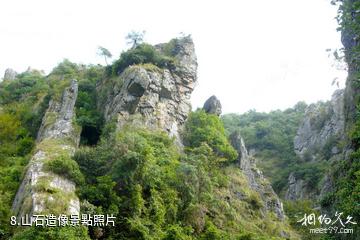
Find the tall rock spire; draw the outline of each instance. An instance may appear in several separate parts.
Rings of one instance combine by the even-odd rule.
[[[75,193],[75,185],[74,181],[64,176],[55,173],[46,167],[48,163],[57,159],[70,158],[74,153],[79,141],[80,135],[80,130],[73,121],[74,109],[78,91],[78,84],[76,80],[73,80],[70,86],[64,90],[62,97],[58,100],[54,98],[50,101],[48,109],[43,119],[38,135],[36,148],[33,156],[29,164],[27,171],[14,200],[12,208],[14,214],[20,217],[26,214],[32,215],[44,213],[59,214],[79,214],[80,208],[79,200]]]
[[[283,205],[276,193],[274,191],[271,185],[265,178],[260,170],[256,167],[255,160],[252,156],[249,156],[243,139],[238,131],[234,131],[230,136],[230,141],[233,147],[238,151],[239,155],[239,164],[241,169],[245,175],[249,183],[250,188],[259,193],[262,199],[265,203],[265,211],[273,211],[280,221],[285,219],[285,214],[283,209]]]

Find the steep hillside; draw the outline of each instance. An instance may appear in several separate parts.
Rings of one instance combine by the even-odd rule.
[[[276,192],[282,196],[284,195],[287,187],[287,180],[290,173],[296,170],[297,166],[302,160],[295,154],[293,142],[307,107],[305,103],[300,102],[292,108],[282,111],[275,111],[268,113],[260,113],[253,110],[241,115],[233,114],[227,114],[222,117],[226,130],[230,134],[235,131],[239,131],[247,144],[250,154],[256,157],[259,168],[263,171],[265,176],[269,178]]]
[[[263,170],[265,175],[270,179],[275,190],[286,200],[311,200],[314,206],[318,206],[323,197],[325,197],[332,187],[332,181],[328,174],[333,168],[331,167],[344,156],[342,154],[345,146],[344,117],[344,90],[336,90],[333,95],[331,100],[326,102],[320,102],[307,106],[301,103],[297,104],[294,108],[288,109],[282,112],[278,111],[267,113],[259,113],[251,111],[242,115],[229,114],[222,117],[225,127],[229,131],[233,131],[236,129],[242,132],[245,140],[250,143],[251,152],[258,158],[258,166]]]
[[[334,0],[332,4],[337,4],[339,8],[337,19],[339,23],[344,47],[341,51],[348,66],[348,76],[345,89],[335,91],[330,102],[312,104],[296,117],[296,122],[291,121],[295,119],[285,111],[279,114],[283,117],[273,121],[275,113],[264,114],[252,112],[239,116],[233,115],[224,116],[223,120],[227,129],[231,131],[238,129],[243,132],[244,139],[250,143],[250,149],[259,159],[258,165],[270,179],[276,191],[284,198],[288,200],[285,205],[285,210],[293,227],[301,233],[303,239],[359,239],[359,229],[358,224],[360,217],[360,158],[359,149],[360,145],[359,94],[359,78],[360,68],[359,59],[360,47],[359,43],[360,33],[360,1],[352,0],[338,1]],[[338,231],[328,231],[320,235],[309,234],[303,226],[299,226],[296,220],[298,213],[313,213],[317,216],[344,216],[349,225],[337,223],[336,227],[341,230],[348,226],[352,233],[345,234]],[[326,223],[322,223],[322,227],[326,229],[328,227]],[[284,152],[288,155],[283,157]]]
[[[258,166],[271,181],[272,185],[285,202],[285,211],[288,215],[292,224],[301,234],[303,239],[318,239],[322,237],[312,235],[297,222],[299,214],[322,213],[334,215],[336,211],[330,211],[334,197],[333,192],[339,182],[339,177],[334,175],[338,170],[339,165],[345,157],[346,151],[346,143],[344,105],[344,90],[336,90],[333,95],[331,100],[326,102],[320,102],[307,106],[301,103],[290,109],[266,113],[260,113],[251,111],[242,115],[229,114],[222,117],[225,127],[229,131],[240,130],[246,141],[250,142],[251,155],[255,156]]]
[[[0,153],[1,157],[0,184],[0,239],[7,239],[299,239],[290,227],[281,202],[267,180],[257,168],[253,157],[247,154],[243,139],[235,132],[229,141],[220,118],[221,104],[215,97],[209,99],[202,110],[192,112],[189,100],[197,79],[197,64],[194,45],[190,37],[183,37],[160,45],[139,44],[125,52],[110,66],[77,65],[64,59],[47,77],[41,72],[32,69],[20,74],[8,69],[0,86]],[[86,225],[90,220],[82,220],[80,226],[44,227],[9,226],[9,219],[13,215],[12,221],[18,221],[27,214],[34,217],[45,214],[64,215],[88,214],[82,216],[109,215],[114,216],[115,224]]]
[[[359,136],[360,130],[360,117],[359,113],[360,95],[359,75],[360,71],[359,55],[360,51],[359,39],[360,35],[360,2],[353,0],[347,0],[343,1],[334,1],[339,3],[338,19],[342,36],[342,42],[344,46],[343,51],[348,68],[348,76],[344,96],[345,134],[345,145],[343,153],[343,157],[339,160],[333,168],[329,176],[333,183],[331,189],[322,203],[323,211],[332,212],[341,211],[346,215],[350,215],[359,222],[360,216],[360,140]],[[359,239],[359,234],[354,234],[350,236],[341,236],[335,234],[331,236],[337,239]],[[353,226],[354,232],[359,233],[359,224]]]
[[[318,184],[307,181],[306,176],[297,174],[296,172],[290,172],[289,179],[288,188],[286,192],[285,198],[289,200],[294,200],[311,199],[316,206],[328,192],[331,191],[332,185],[331,179],[328,175],[334,164],[343,157],[342,155],[345,145],[344,120],[344,90],[336,90],[333,95],[330,101],[323,103],[311,104],[306,110],[305,115],[297,131],[294,141],[294,152],[305,162],[312,162],[321,167],[321,171],[317,173],[318,180]]]

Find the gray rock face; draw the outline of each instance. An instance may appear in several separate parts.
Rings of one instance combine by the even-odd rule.
[[[328,141],[332,138],[341,138],[344,133],[344,90],[338,90],[334,92],[334,93],[330,102],[324,103],[319,103],[310,105],[306,111],[304,119],[299,128],[296,136],[294,140],[294,150],[299,156],[303,158],[305,153],[313,151],[315,149],[322,149]],[[334,152],[339,152],[339,149],[334,149]]]
[[[271,185],[265,178],[260,170],[256,167],[255,160],[251,155],[250,157],[246,148],[244,141],[239,132],[235,132],[230,135],[230,141],[232,145],[237,151],[239,154],[239,164],[241,169],[247,178],[251,189],[259,193],[261,197],[265,204],[265,211],[273,211],[280,220],[284,220],[285,216],[282,203],[277,195],[274,191]]]
[[[213,95],[206,101],[203,107],[206,113],[213,114],[220,116],[222,112],[222,108],[221,103],[216,97],[216,96]]]
[[[14,80],[16,78],[17,74],[17,72],[10,68],[7,68],[5,71],[4,75],[3,80]]]
[[[75,193],[75,183],[72,181],[54,173],[44,168],[44,163],[60,157],[70,157],[74,152],[80,137],[80,132],[73,123],[74,107],[77,96],[78,88],[77,82],[73,80],[70,87],[65,90],[60,101],[52,100],[46,113],[43,119],[41,128],[39,132],[35,153],[30,161],[27,171],[17,193],[13,203],[12,211],[18,218],[27,214],[31,215],[44,213],[61,214],[79,214],[80,208],[79,200]]]
[[[304,199],[307,194],[306,191],[304,183],[304,181],[300,179],[296,179],[294,173],[292,173],[289,175],[288,182],[288,188],[285,195],[285,199],[288,200],[292,200],[292,201],[300,199]]]
[[[184,123],[191,108],[190,99],[197,77],[197,62],[193,43],[190,37],[187,37],[176,40],[172,51],[178,64],[175,68],[167,68],[161,69],[154,66],[153,68],[143,65],[137,65],[128,67],[119,77],[120,81],[124,83],[120,87],[114,86],[112,92],[109,96],[104,107],[104,116],[107,121],[115,117],[117,120],[119,128],[130,122],[134,124],[143,125],[153,129],[161,129],[167,131],[171,136],[175,136],[177,143],[181,144],[179,131]],[[162,51],[164,45],[160,44],[156,46],[157,51]],[[101,85],[98,90],[101,89]]]
[[[325,103],[319,103],[310,105],[306,111],[303,121],[298,129],[297,134],[294,140],[294,149],[296,154],[305,161],[322,161],[324,157],[321,153],[324,152],[325,147],[328,148],[327,152],[327,161],[336,161],[342,153],[343,149],[340,149],[337,144],[340,140],[344,139],[345,124],[344,111],[344,90],[336,90],[333,94],[331,100]],[[285,195],[285,199],[289,200],[310,199],[319,199],[332,189],[331,183],[326,175],[322,176],[322,179],[320,179],[323,183],[321,188],[309,185],[302,179],[297,179],[293,173],[290,173],[288,180],[288,188]]]
[[[248,169],[250,168],[249,155],[247,149],[246,149],[244,141],[239,132],[235,132],[230,135],[230,142],[233,147],[237,150],[239,157],[238,157],[241,170],[242,169]]]
[[[75,136],[73,135],[75,131],[73,122],[72,122],[74,115],[74,109],[77,97],[78,91],[78,84],[76,80],[72,80],[70,87],[64,90],[61,101],[57,101],[53,99],[49,102],[49,107],[44,118],[41,126],[38,132],[37,141],[40,142],[44,139],[49,138],[70,138],[75,141],[75,145],[78,145],[79,139],[77,135]]]
[[[321,190],[320,192],[319,199],[321,199],[329,193],[333,191],[334,189],[334,184],[330,175],[325,175]]]

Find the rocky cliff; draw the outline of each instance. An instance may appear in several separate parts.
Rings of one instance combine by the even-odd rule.
[[[297,200],[309,198],[310,193],[308,192],[312,190],[308,190],[306,185],[303,179],[297,179],[295,176],[294,172],[291,172],[288,179],[288,187],[285,194],[285,199],[288,200],[294,201]]]
[[[260,195],[261,199],[264,203],[264,212],[274,212],[279,220],[284,220],[285,216],[282,203],[274,191],[271,185],[260,170],[256,167],[255,158],[249,155],[243,139],[238,131],[236,131],[231,134],[229,138],[231,144],[238,154],[238,159],[237,159],[240,168],[247,180],[250,188],[251,189],[256,192]],[[216,96],[212,96],[204,103],[203,109],[206,113],[210,114],[214,114],[218,116],[221,114],[222,110],[221,102],[219,100]]]
[[[344,90],[336,90],[333,94],[331,100],[327,102],[320,102],[315,104],[311,104],[306,110],[304,118],[298,129],[297,134],[294,140],[294,151],[302,160],[304,164],[308,162],[323,162],[324,166],[326,162],[336,161],[342,156],[345,131],[344,102]],[[285,194],[285,199],[289,200],[310,199],[319,199],[328,192],[331,191],[331,178],[327,177],[325,172],[321,177],[320,182],[322,182],[322,186],[316,186],[309,183],[300,177],[293,172],[291,172],[288,178],[288,187]]]
[[[140,125],[144,125],[150,128],[157,128],[165,130],[172,136],[176,138],[178,144],[181,145],[181,141],[179,131],[184,123],[191,108],[190,103],[190,97],[196,83],[197,63],[194,47],[193,40],[189,36],[179,39],[174,39],[172,49],[170,50],[175,59],[176,63],[175,67],[159,68],[150,64],[137,65],[131,66],[124,70],[113,85],[103,108],[105,119],[108,121],[115,118],[119,129],[129,122]],[[160,44],[156,46],[157,51],[162,52],[165,44]],[[99,92],[103,88],[100,83]]]
[[[306,153],[310,154],[312,158],[316,158],[313,153],[325,147],[329,140],[333,138],[342,139],[344,134],[344,90],[336,90],[332,96],[331,100],[325,103],[312,104],[307,108],[304,119],[299,128],[296,136],[294,140],[294,151],[302,158],[304,158]],[[332,155],[342,152],[335,146],[333,146],[331,150]]]
[[[232,146],[238,151],[239,155],[238,159],[240,168],[246,176],[250,186],[250,188],[259,193],[262,199],[265,204],[264,209],[267,212],[274,212],[279,220],[284,220],[285,216],[282,203],[274,191],[271,185],[263,175],[261,171],[256,167],[255,160],[251,155],[250,157],[246,148],[244,141],[239,132],[235,132],[231,134],[230,139]]]
[[[50,162],[57,160],[63,161],[73,155],[78,144],[80,136],[80,129],[75,125],[74,120],[75,115],[74,108],[78,91],[78,85],[76,80],[73,80],[68,88],[65,89],[60,99],[53,98],[50,102],[47,112],[43,118],[41,127],[38,133],[37,145],[23,180],[14,200],[12,209],[15,214],[19,216],[49,213],[54,214],[79,214],[80,208],[79,200],[75,193],[75,184],[72,180],[65,176],[54,173],[51,168],[48,167]]]

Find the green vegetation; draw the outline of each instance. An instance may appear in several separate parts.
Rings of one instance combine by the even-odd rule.
[[[33,138],[36,138],[37,132],[41,123],[43,114],[45,113],[50,98],[48,94],[49,92],[49,87],[43,75],[38,71],[34,70],[32,71],[26,72],[19,74],[15,80],[9,81],[5,81],[0,84],[0,104],[3,108],[3,112],[6,112],[16,116],[21,121],[21,125],[30,133]]]
[[[359,60],[360,50],[360,46],[357,40],[360,35],[360,19],[358,14],[360,11],[360,4],[358,1],[346,0],[342,1],[338,0],[333,0],[332,4],[339,4],[339,7],[337,19],[340,26],[339,29],[342,33],[344,37],[344,44],[345,48],[343,50],[344,58],[348,65],[348,72],[347,87],[349,96],[345,97],[346,122],[347,138],[348,148],[353,152],[345,159],[337,162],[332,168],[332,172],[331,176],[336,183],[334,192],[330,193],[322,199],[323,206],[333,211],[343,212],[344,216],[350,215],[359,222],[360,216],[360,126],[360,85],[358,80],[360,75],[360,64]],[[348,235],[346,239],[358,239],[360,229],[359,224],[351,226],[355,234]],[[341,239],[340,235],[331,235],[327,239]],[[355,111],[351,110],[354,106]],[[331,205],[329,202],[331,199]]]
[[[105,61],[106,65],[108,65],[107,58],[111,58],[112,56],[111,52],[107,49],[101,46],[99,46],[98,49],[98,53],[96,53],[100,56],[103,56]]]
[[[237,159],[237,153],[229,143],[225,134],[225,130],[223,125],[220,120],[216,115],[210,115],[206,114],[204,110],[199,110],[194,112],[189,115],[188,122],[185,129],[184,140],[186,144],[192,147],[199,147],[203,143],[207,143],[218,156],[224,158],[224,160],[231,161]]]
[[[15,80],[7,80],[1,84],[0,93],[0,104],[8,104],[16,101],[25,100],[33,100],[37,99],[47,92],[48,87],[45,81],[45,78],[41,72],[34,70],[22,73],[17,76]]]
[[[30,158],[30,154],[33,148],[38,129],[41,123],[42,117],[47,107],[49,99],[48,94],[49,89],[44,76],[39,72],[34,70],[19,74],[15,80],[4,81],[0,83],[0,103],[1,107],[0,116],[0,239],[8,239],[11,233],[11,230],[8,223],[11,215],[10,208],[11,210],[12,201],[21,182],[24,169]]]
[[[78,150],[74,157],[85,177],[86,184],[81,185],[79,190],[80,198],[87,201],[97,213],[114,213],[117,218],[117,227],[103,228],[102,232],[105,239],[260,239],[277,239],[280,229],[290,232],[289,226],[279,221],[271,214],[265,217],[261,216],[260,211],[264,204],[258,194],[250,189],[246,179],[236,165],[231,163],[237,155],[226,139],[224,129],[219,118],[214,115],[209,115],[200,110],[191,114],[185,128],[186,144],[185,152],[180,154],[172,139],[164,132],[152,131],[130,125],[126,126],[119,132],[112,131],[103,137],[96,147],[83,147]],[[92,239],[96,234],[97,228],[89,228],[89,232]],[[225,167],[223,163],[226,157],[230,157]],[[241,193],[244,199],[238,197],[236,193]],[[105,126],[107,130],[114,129],[110,126]],[[214,135],[220,140],[214,142]]]
[[[284,196],[288,183],[289,174],[293,172],[296,179],[302,179],[308,192],[316,195],[320,193],[321,185],[321,180],[330,167],[328,160],[331,154],[331,148],[338,142],[337,138],[330,139],[323,149],[313,149],[319,156],[320,161],[312,161],[311,156],[312,152],[305,153],[303,161],[295,155],[293,141],[304,115],[306,107],[305,103],[300,102],[293,107],[284,111],[273,111],[269,113],[262,113],[251,111],[241,115],[229,114],[222,117],[228,135],[234,131],[239,130],[244,139],[248,149],[255,149],[257,161],[257,165],[271,181],[273,188],[280,196]],[[318,213],[313,209],[317,202],[304,200],[303,201],[285,202],[285,211],[292,227],[301,235],[302,239],[320,239],[322,236],[314,236],[314,234],[309,234],[309,229],[301,225],[297,222],[303,217],[305,213]],[[313,118],[314,124],[318,127],[322,127],[326,117],[320,114],[320,118]],[[323,205],[329,204],[329,197],[322,202]],[[323,109],[325,105],[320,105],[319,109]]]
[[[80,184],[84,182],[84,178],[79,169],[79,167],[77,163],[69,157],[65,155],[60,155],[53,159],[51,159],[44,163],[44,169],[60,175],[63,176],[68,179],[73,181],[77,184]]]
[[[96,90],[96,84],[97,80],[101,78],[102,70],[94,67],[89,69],[90,73],[92,71],[91,75],[86,78],[79,81],[79,89],[78,96],[76,104],[76,120],[78,124],[82,128],[82,132],[80,142],[82,144],[92,145],[96,144],[99,139],[101,133],[101,129],[103,125],[103,118],[100,112],[97,107],[98,101]]]
[[[302,219],[305,215],[305,214],[309,215],[314,213],[316,217],[317,216],[320,216],[321,213],[317,210],[314,210],[313,206],[313,202],[309,200],[300,200],[296,201],[285,201],[284,204],[284,208],[289,220],[292,227],[301,234],[301,239],[306,240],[317,240],[324,239],[322,235],[321,234],[317,234],[309,233],[309,228],[306,227],[301,225],[302,223],[297,221]],[[316,221],[316,224],[311,226],[311,228],[316,228],[321,227],[318,221]]]
[[[229,143],[223,124],[217,116],[208,114],[201,110],[191,113],[185,125],[183,136],[185,145],[182,152],[166,132],[146,129],[138,126],[126,125],[119,132],[111,121],[104,126],[102,116],[97,107],[105,101],[108,94],[120,89],[123,83],[120,74],[129,66],[134,64],[159,73],[163,67],[172,69],[176,67],[175,55],[176,39],[162,46],[160,51],[147,44],[138,44],[126,52],[110,67],[76,65],[65,59],[47,76],[35,71],[20,74],[14,81],[6,81],[0,84],[0,105],[0,239],[112,239],[243,239],[258,240],[281,239],[280,234],[285,231],[292,239],[298,239],[286,221],[281,221],[271,212],[265,213],[265,204],[259,194],[250,188],[246,178],[235,161],[237,153]],[[9,228],[8,224],[12,202],[30,157],[37,149],[46,152],[45,170],[65,177],[77,183],[77,194],[81,200],[81,214],[112,214],[116,216],[116,225],[100,227],[56,228]],[[73,121],[82,128],[80,146],[73,158],[69,158],[69,148],[74,147],[73,139],[45,139],[34,147],[34,143],[41,121],[49,125],[55,122],[57,115],[49,112],[44,117],[50,98],[60,100],[63,91],[69,84],[72,79],[77,79],[79,84],[79,92],[76,104],[76,117]],[[44,213],[60,214],[68,209],[68,203],[75,195],[52,187],[50,183],[53,176],[47,176],[39,179],[33,190],[38,194],[40,201],[45,201],[47,208]],[[117,83],[106,88],[97,92],[98,85],[110,83]],[[25,198],[24,207],[31,206],[31,198]],[[113,74],[105,74],[110,68]]]
[[[176,64],[175,58],[169,52],[168,55],[164,54],[157,50],[156,50],[154,46],[144,43],[142,43],[134,48],[122,53],[119,60],[115,61],[115,62],[112,66],[112,75],[118,75],[124,71],[128,66],[133,65],[141,64],[150,63],[160,68],[166,67],[171,69],[175,68]]]
[[[7,80],[0,83],[0,185],[0,239],[9,239],[14,229],[10,229],[9,222],[11,205],[22,179],[27,164],[32,155],[35,144],[35,140],[49,102],[50,98],[60,98],[65,87],[69,86],[70,79],[75,78],[79,80],[79,91],[83,97],[79,104],[80,124],[101,127],[101,120],[95,112],[96,105],[84,106],[80,103],[94,99],[96,80],[101,77],[104,69],[96,66],[85,66],[74,64],[67,60],[63,60],[47,77],[42,72],[35,70],[29,70],[16,76],[15,80]],[[65,169],[60,169],[58,164],[51,163],[50,167],[58,173],[62,173],[71,177],[76,181],[81,180],[80,173],[74,164],[73,160],[69,159],[65,162],[57,161]],[[69,140],[64,139],[60,141],[53,140],[44,141],[36,147],[46,151],[52,156],[58,156],[65,153],[61,145]],[[35,189],[40,192],[50,192],[55,193],[53,189],[48,185],[48,181],[43,181],[39,182]],[[45,124],[52,124],[56,119],[56,115],[50,113],[45,117],[46,121]],[[93,87],[86,87],[87,81],[91,81]],[[87,98],[86,93],[93,96]],[[25,237],[21,239],[29,239]],[[74,144],[69,142],[70,145]]]
[[[29,133],[25,128],[21,126],[21,122],[18,117],[8,113],[0,113],[0,239],[4,239],[8,238],[10,230],[8,222],[11,215],[10,211],[13,199],[21,181],[23,170],[29,159],[29,154],[32,149],[34,142]]]
[[[237,130],[240,131],[248,149],[253,149],[256,151],[257,165],[270,180],[274,189],[278,193],[282,193],[285,189],[290,172],[295,171],[303,171],[298,174],[309,176],[312,174],[305,171],[312,171],[314,166],[310,163],[306,164],[309,166],[303,168],[304,165],[296,155],[293,149],[293,141],[297,130],[304,115],[307,104],[300,102],[294,106],[284,111],[273,111],[269,113],[260,113],[252,110],[241,115],[231,114],[224,115],[222,118],[228,135]],[[301,168],[297,165],[301,162]]]
[[[139,32],[135,31],[131,31],[126,37],[127,43],[132,45],[132,48],[134,48],[138,46],[139,44],[143,43],[145,32],[146,31]]]
[[[328,168],[328,163],[324,161],[319,161],[321,162],[310,162],[302,163],[292,169],[294,172],[296,180],[297,179],[303,179],[307,186],[312,188],[312,190],[316,189],[315,190],[319,189],[320,180],[322,179],[325,173]]]
[[[96,90],[96,86],[97,82],[104,78],[104,68],[100,66],[90,65],[78,65],[66,59],[55,68],[54,68],[47,78],[47,81],[51,88],[50,95],[54,98],[59,100],[60,99],[65,88],[69,86],[71,79],[76,79],[78,82],[78,96],[76,104],[76,123],[84,130],[81,136],[81,144],[95,145],[98,140],[100,134],[100,130],[103,124],[103,118],[97,107],[98,101]]]

